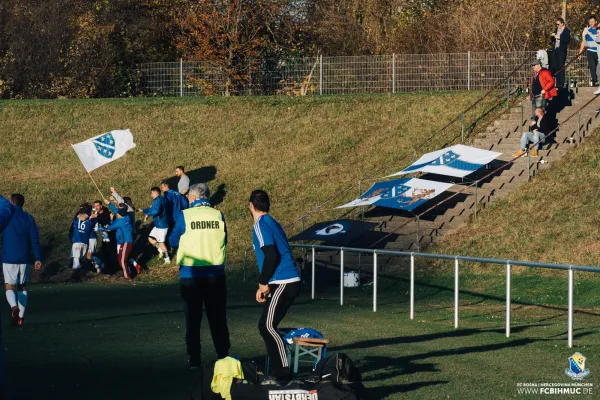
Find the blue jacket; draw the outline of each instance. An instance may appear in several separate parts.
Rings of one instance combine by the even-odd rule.
[[[132,226],[133,233],[135,236],[135,211],[130,211],[132,212],[128,212],[127,215],[130,221],[131,226]],[[108,206],[111,212],[116,215],[118,214],[118,208],[112,203]]]
[[[151,207],[143,209],[143,212],[148,216],[154,217],[153,220],[155,227],[161,229],[167,229],[169,225],[168,224],[167,216],[163,196],[157,196],[154,200]]]
[[[182,211],[188,208],[189,204],[187,198],[179,193],[170,189],[164,193],[165,207],[167,215],[168,223],[173,224],[181,215]]]
[[[106,231],[116,231],[116,236],[117,244],[132,243],[134,237],[133,232],[133,228],[128,217],[117,218],[110,225],[104,228],[99,228],[99,230]]]
[[[2,263],[17,264],[29,264],[31,261],[31,252],[33,251],[35,261],[41,261],[41,249],[39,241],[39,232],[33,216],[27,213],[20,207],[14,205],[14,214],[10,222],[3,232],[2,259]]]
[[[14,208],[12,204],[2,196],[0,194],[0,234],[6,228],[10,221],[14,213]]]

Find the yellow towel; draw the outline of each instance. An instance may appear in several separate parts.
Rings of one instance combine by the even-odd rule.
[[[214,368],[214,372],[211,387],[212,391],[221,395],[225,400],[231,400],[230,391],[233,378],[244,379],[240,361],[230,357],[226,357],[217,361]]]

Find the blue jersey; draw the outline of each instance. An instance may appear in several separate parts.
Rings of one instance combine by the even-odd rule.
[[[188,202],[187,198],[179,193],[174,191],[170,189],[163,194],[164,200],[165,210],[167,214],[167,217],[169,224],[173,224],[182,215],[182,211],[188,208]]]
[[[585,39],[587,50],[591,52],[597,52],[598,45],[596,42],[597,29],[589,27],[588,28],[589,33],[585,35]]]
[[[269,280],[269,283],[276,284],[282,284],[300,281],[300,277],[292,256],[292,252],[285,233],[279,223],[267,213],[258,219],[254,226],[253,233],[253,245],[257,260],[259,270],[261,273],[264,261],[264,254],[262,248],[274,244],[280,257],[280,261],[273,275]]]
[[[75,218],[73,222],[73,234],[72,243],[83,243],[87,245],[89,243],[89,239],[93,236],[95,222],[90,220],[82,220]]]

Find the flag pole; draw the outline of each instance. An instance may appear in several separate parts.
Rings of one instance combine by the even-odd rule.
[[[76,150],[75,153],[76,153],[78,158],[82,164],[87,173],[103,200],[107,200],[106,199],[100,190],[97,184],[89,171],[88,171]],[[72,144],[70,145],[74,148]]]

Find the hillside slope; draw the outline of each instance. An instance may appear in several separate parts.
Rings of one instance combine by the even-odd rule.
[[[600,257],[600,245],[598,239],[600,235],[600,132],[596,131],[583,145],[567,153],[563,159],[549,169],[540,172],[537,178],[509,196],[493,203],[465,228],[457,232],[429,250],[435,252],[536,261],[541,261],[583,265],[598,265]]]
[[[172,176],[177,165],[184,164],[195,181],[208,181],[229,223],[231,263],[241,262],[243,252],[250,244],[250,228],[252,223],[247,210],[247,198],[252,189],[263,188],[272,194],[274,216],[286,224],[342,188],[357,184],[358,180],[378,168],[415,152],[414,147],[472,103],[481,93],[448,93],[304,98],[152,99],[73,101],[68,100],[8,102],[0,102],[0,134],[2,138],[0,171],[3,181],[0,192],[5,195],[19,191],[26,196],[26,209],[36,216],[42,235],[45,262],[55,261],[66,263],[69,252],[67,232],[73,214],[79,204],[99,197],[70,145],[110,130],[128,128],[133,132],[138,147],[124,157],[92,173],[98,184],[106,192],[112,184],[124,195],[131,195],[137,208],[151,203],[149,188]],[[441,135],[424,150],[436,149],[445,144],[461,129],[457,124],[448,135]],[[313,221],[327,218],[336,203],[331,203],[326,212],[315,215]],[[466,118],[469,124],[487,106],[483,104]]]

